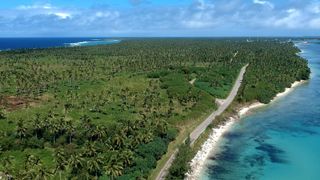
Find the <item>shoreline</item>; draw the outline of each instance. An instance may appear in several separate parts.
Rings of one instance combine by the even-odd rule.
[[[192,160],[190,162],[190,169],[186,174],[186,178],[184,179],[191,180],[195,180],[200,178],[201,174],[202,171],[206,163],[209,156],[209,155],[214,154],[217,149],[215,149],[224,133],[228,132],[235,123],[244,116],[250,114],[253,109],[255,109],[268,105],[273,102],[287,95],[292,91],[294,90],[294,88],[308,81],[305,80],[300,80],[302,81],[296,81],[292,83],[290,88],[286,88],[283,92],[279,93],[267,104],[256,102],[249,105],[244,106],[239,109],[237,115],[229,117],[229,120],[225,122],[226,123],[216,128],[213,128],[211,133],[208,138],[203,144]]]
[[[241,118],[246,115],[250,114],[253,109],[256,109],[270,104],[283,97],[287,95],[292,91],[294,90],[294,88],[308,81],[306,80],[299,80],[301,81],[296,81],[293,83],[292,83],[290,88],[285,88],[285,91],[282,92],[277,94],[276,95],[268,104],[266,104],[258,102],[253,103],[248,106],[243,106],[245,107],[240,108],[240,110],[238,110],[238,114],[240,118]]]
[[[184,179],[191,180],[199,179],[202,170],[206,162],[206,160],[210,154],[215,150],[214,146],[215,147],[221,138],[223,134],[229,130],[232,126],[237,118],[231,117],[230,118],[225,124],[218,127],[219,128],[214,128],[212,129],[213,131],[208,138],[201,147],[201,148],[196,154],[190,163],[191,171],[186,172],[186,178]]]

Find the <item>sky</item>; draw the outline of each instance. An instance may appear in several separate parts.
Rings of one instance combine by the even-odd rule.
[[[198,37],[235,36],[320,36],[320,0],[0,0],[0,37],[119,37],[158,37],[165,37],[194,36]]]

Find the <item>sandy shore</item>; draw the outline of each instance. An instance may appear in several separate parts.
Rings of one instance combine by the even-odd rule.
[[[257,102],[247,106],[243,107],[238,111],[238,115],[241,117],[248,114],[249,113],[254,109],[262,107],[266,105],[268,105],[263,103]],[[287,95],[296,87],[306,82],[305,80],[300,80],[302,81],[297,81],[293,83],[292,83],[290,88],[286,88],[284,92],[279,93],[272,99],[270,103],[271,103]]]
[[[280,93],[277,94],[271,102],[290,93],[294,88],[306,82],[305,80],[300,80],[302,81],[297,81],[292,84],[290,88],[286,88],[284,92]]]
[[[259,102],[257,102],[252,104],[251,105],[242,107],[238,112],[238,115],[241,117],[249,113],[251,109],[252,110],[260,107],[267,105]]]
[[[247,114],[254,109],[267,105],[262,103],[257,102],[252,104],[251,105],[242,107],[238,112],[238,116],[236,117],[230,117],[230,119],[223,125],[217,128],[213,128],[213,132],[211,133],[209,137],[201,147],[201,148],[197,153],[190,163],[190,170],[186,175],[186,179],[189,180],[194,180],[199,179],[204,166],[205,166],[206,161],[209,156],[215,153],[215,149],[218,145],[219,140],[220,140],[224,133],[229,131],[233,124],[237,122],[238,119]],[[284,92],[280,93],[279,93],[270,101],[272,102],[290,93],[293,89],[306,81],[295,81],[291,86],[291,88],[286,88]]]
[[[186,174],[186,179],[188,180],[192,180],[199,179],[200,173],[206,162],[206,160],[215,148],[214,148],[217,144],[219,140],[226,131],[228,131],[232,125],[235,121],[236,118],[230,118],[230,120],[228,121],[223,125],[218,128],[214,128],[212,133],[211,133],[209,137],[201,147],[201,150],[197,152],[197,153],[190,163],[191,171]]]

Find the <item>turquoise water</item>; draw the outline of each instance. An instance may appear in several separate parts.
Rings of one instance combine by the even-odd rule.
[[[257,110],[249,116],[243,118],[233,126],[230,132],[226,133],[219,145],[220,152],[211,155],[203,172],[201,179],[220,179],[227,180],[250,179],[273,180],[320,180],[320,45],[319,41],[312,41],[312,43],[306,44],[297,41],[296,45],[303,51],[300,55],[307,59],[312,72],[310,81],[294,89],[290,94],[275,101],[269,105],[261,109]]]

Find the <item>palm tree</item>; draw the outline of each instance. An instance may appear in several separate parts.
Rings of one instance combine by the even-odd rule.
[[[104,166],[105,172],[106,175],[110,176],[112,180],[116,177],[120,176],[121,175],[122,175],[123,168],[123,164],[120,162],[116,160],[118,159],[110,158],[106,165]]]
[[[102,167],[104,161],[103,160],[100,156],[96,156],[98,157],[90,158],[87,162],[87,169],[89,173],[93,175],[94,175],[97,179],[100,174],[102,169],[101,167]]]
[[[86,157],[96,157],[98,154],[97,150],[94,143],[88,142],[87,142],[85,147],[84,154]]]
[[[40,166],[40,158],[36,156],[29,154],[27,154],[26,157],[24,165],[25,165],[24,170],[23,170],[21,175],[22,177],[22,179],[35,179],[35,178],[37,175],[37,170],[36,168],[39,164]]]
[[[150,127],[144,134],[144,140],[143,138],[144,143],[148,143],[148,142],[152,141],[153,137],[153,133],[151,132]]]
[[[2,158],[2,165],[4,168],[4,174],[6,175],[7,179],[13,179],[9,177],[12,177],[12,168],[11,170],[12,166],[12,161],[13,157],[11,156],[6,156]]]
[[[49,130],[51,134],[53,139],[53,143],[55,143],[57,134],[59,133],[59,127],[57,123],[56,125],[56,123],[51,121],[50,129]]]
[[[92,130],[92,125],[93,127],[90,117],[88,115],[84,115],[80,117],[80,119],[82,122],[82,126],[85,130],[86,131],[86,135],[88,135],[87,133]]]
[[[32,169],[25,169],[20,171],[18,175],[18,179],[35,179],[37,171],[36,173],[36,171],[33,167]]]
[[[39,165],[40,161],[40,158],[36,156],[29,154],[26,155],[25,164],[25,169],[29,169],[35,167],[33,166]]]
[[[69,145],[72,141],[72,137],[74,137],[76,133],[76,128],[73,124],[73,121],[67,121],[66,131],[68,135],[69,139],[68,137],[69,141],[68,139],[69,143],[68,141]]]
[[[21,119],[20,118],[17,124],[17,134],[20,138],[21,141],[22,139],[22,138],[26,137],[27,128],[24,126],[24,121]]]
[[[69,165],[71,169],[72,173],[73,174],[77,174],[81,171],[84,166],[83,161],[84,163],[84,159],[81,156],[77,154],[73,154],[73,156],[72,154],[69,160]]]
[[[132,151],[128,150],[125,150],[121,152],[119,156],[120,156],[120,158],[124,163],[126,166],[130,165],[132,160],[133,160],[134,156],[134,153]]]
[[[64,106],[64,114],[66,115],[70,109],[71,109],[72,105],[71,103],[65,103]]]
[[[168,129],[168,122],[163,119],[157,119],[154,124],[153,126],[157,128],[155,129],[157,133],[161,135],[165,135]]]
[[[116,148],[120,148],[124,146],[125,142],[125,140],[124,136],[122,132],[121,131],[119,135],[118,133],[114,135],[112,140],[114,145]]]
[[[91,141],[100,140],[104,137],[105,137],[106,133],[105,128],[103,127],[97,126],[93,129],[91,129],[90,136],[89,134],[90,138]]]
[[[67,165],[67,163],[65,155],[63,150],[61,149],[57,151],[56,151],[55,155],[56,167],[55,171],[59,171],[59,179],[61,180],[62,178],[61,179],[61,174],[65,169],[66,171]]]
[[[42,127],[43,129],[42,123],[40,119],[40,114],[38,113],[37,112],[36,117],[34,121],[33,126],[35,132],[34,133],[36,134],[36,138],[38,138],[40,134],[41,134],[43,130]]]
[[[122,124],[123,124],[123,132],[128,135],[132,134],[135,127],[135,124],[133,123],[129,120],[125,120]]]
[[[59,118],[57,123],[59,134],[63,134],[66,130],[66,127],[67,121],[65,117],[60,117],[62,118]]]
[[[84,115],[80,117],[80,120],[84,123],[86,124],[84,125],[88,125],[90,122],[91,124],[91,120],[89,116],[88,115]]]
[[[40,166],[39,164],[36,168],[36,176],[33,178],[36,180],[45,180],[49,179],[50,176],[52,176],[52,173],[46,168],[40,164]]]

